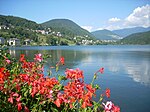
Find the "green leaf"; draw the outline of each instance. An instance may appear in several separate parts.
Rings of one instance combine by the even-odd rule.
[[[27,89],[24,94],[25,97],[27,97],[28,91]]]
[[[51,76],[52,75],[52,71],[50,70],[48,71],[46,72],[48,72],[48,76]]]
[[[56,72],[58,72],[59,68],[58,64],[57,66],[56,64]]]
[[[60,75],[58,75],[58,80],[59,82],[63,80],[67,80],[68,79],[64,76]]]
[[[96,89],[101,89],[99,85],[97,83],[95,86]]]
[[[52,112],[57,112],[59,111],[55,108],[51,107]]]
[[[103,99],[103,97],[100,97],[99,101],[101,102]]]

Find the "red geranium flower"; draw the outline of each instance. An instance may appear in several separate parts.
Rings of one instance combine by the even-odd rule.
[[[20,103],[17,104],[18,110],[19,111],[21,111],[22,107],[22,104]]]
[[[110,95],[110,89],[108,87],[105,92],[106,95],[109,99]]]
[[[43,60],[42,55],[43,54],[35,54],[35,56],[34,60],[37,61],[41,62]]]
[[[64,65],[65,61],[64,57],[61,57],[60,60],[61,64]]]
[[[30,112],[29,109],[25,106],[24,108],[24,112]]]
[[[20,102],[21,97],[20,95],[17,99],[16,97],[16,101],[19,102]]]
[[[11,95],[9,99],[8,97],[8,102],[12,103],[13,105],[13,97]]]
[[[12,62],[10,60],[6,58],[5,61],[9,64]]]
[[[57,98],[55,102],[53,103],[55,103],[57,107],[61,107],[60,106],[64,100],[63,94],[59,93],[57,94]]]
[[[104,72],[104,68],[103,67],[99,69],[99,71],[102,75]]]
[[[120,107],[118,106],[114,106],[113,108],[113,112],[120,112]]]
[[[25,56],[26,55],[22,54],[20,56],[20,62],[24,62],[25,60]]]
[[[0,67],[0,78],[3,78],[4,77],[4,73],[3,73],[5,69],[3,66],[1,69]]]
[[[68,78],[73,79],[78,79],[82,78],[83,79],[84,78],[83,73],[84,72],[79,69],[74,69],[76,70],[70,69],[66,69],[66,72],[65,73],[67,78],[70,79]]]

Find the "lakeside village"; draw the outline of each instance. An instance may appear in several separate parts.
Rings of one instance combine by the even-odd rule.
[[[113,43],[116,42],[116,41],[113,40],[95,40],[95,39],[91,39],[91,38],[90,39],[88,35],[84,35],[84,36],[75,36],[75,37],[68,38],[68,40],[66,40],[66,38],[63,38],[65,36],[59,32],[56,32],[56,31],[52,31],[51,28],[46,28],[44,30],[32,30],[32,29],[26,29],[28,31],[35,33],[38,35],[38,38],[36,42],[35,40],[31,39],[29,36],[28,38],[19,38],[16,36],[15,38],[13,37],[13,38],[6,38],[6,37],[0,36],[0,45],[6,45],[6,46],[36,46],[36,45],[40,45],[40,46],[48,46],[48,45],[99,45],[99,44],[107,44],[107,43]],[[0,26],[0,30],[5,30],[6,33],[8,30],[10,30],[11,28],[14,28],[14,26],[11,25],[8,27],[8,26],[2,25]],[[47,39],[51,40],[54,44],[50,44],[47,42]],[[46,36],[50,36],[55,38],[48,38]],[[38,41],[41,41],[41,43],[38,42]],[[43,37],[45,37],[44,39]],[[46,40],[45,38],[47,38]],[[39,36],[39,35],[41,35]],[[68,41],[68,40],[70,40]],[[55,42],[54,42],[55,41]],[[60,42],[61,41],[61,42]]]

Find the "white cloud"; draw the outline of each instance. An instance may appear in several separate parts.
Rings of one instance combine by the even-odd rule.
[[[120,19],[116,17],[115,18],[111,18],[107,21],[112,22],[118,22],[122,19]]]
[[[147,5],[135,8],[131,14],[125,18],[124,19],[120,19],[116,17],[112,18],[110,18],[104,26],[100,28],[97,29],[99,30],[106,29],[110,30],[114,30],[126,28],[139,27],[150,27],[150,6],[148,3]]]
[[[81,26],[82,28],[90,32],[92,32],[90,31],[94,28],[91,26]]]
[[[140,7],[136,8],[126,19],[125,17],[124,26],[137,27],[135,26],[149,27],[150,25],[150,5],[147,4],[147,5]]]

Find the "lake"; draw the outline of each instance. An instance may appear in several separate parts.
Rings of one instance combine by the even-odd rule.
[[[150,112],[150,105],[149,107],[150,101],[150,45],[145,46],[139,45],[130,45],[126,46],[124,45],[116,46],[106,45],[102,45],[100,46],[52,46],[20,47],[10,48],[10,54],[15,57],[19,59],[20,54],[24,54],[28,57],[29,61],[33,59],[35,53],[42,53],[42,54],[46,53],[51,55],[52,56],[49,60],[48,58],[46,65],[45,63],[45,70],[44,74],[47,75],[46,71],[59,60],[60,57],[63,56],[65,57],[65,66],[61,66],[59,73],[64,74],[65,68],[73,68],[71,69],[79,68],[84,71],[84,74],[86,83],[90,83],[92,79],[94,72],[96,72],[100,67],[104,67],[105,69],[104,74],[99,74],[98,79],[94,82],[98,84],[99,84],[102,89],[96,93],[98,98],[101,92],[104,92],[107,87],[110,88],[111,92],[111,98],[108,100],[112,100],[113,102],[121,107],[121,112]]]

